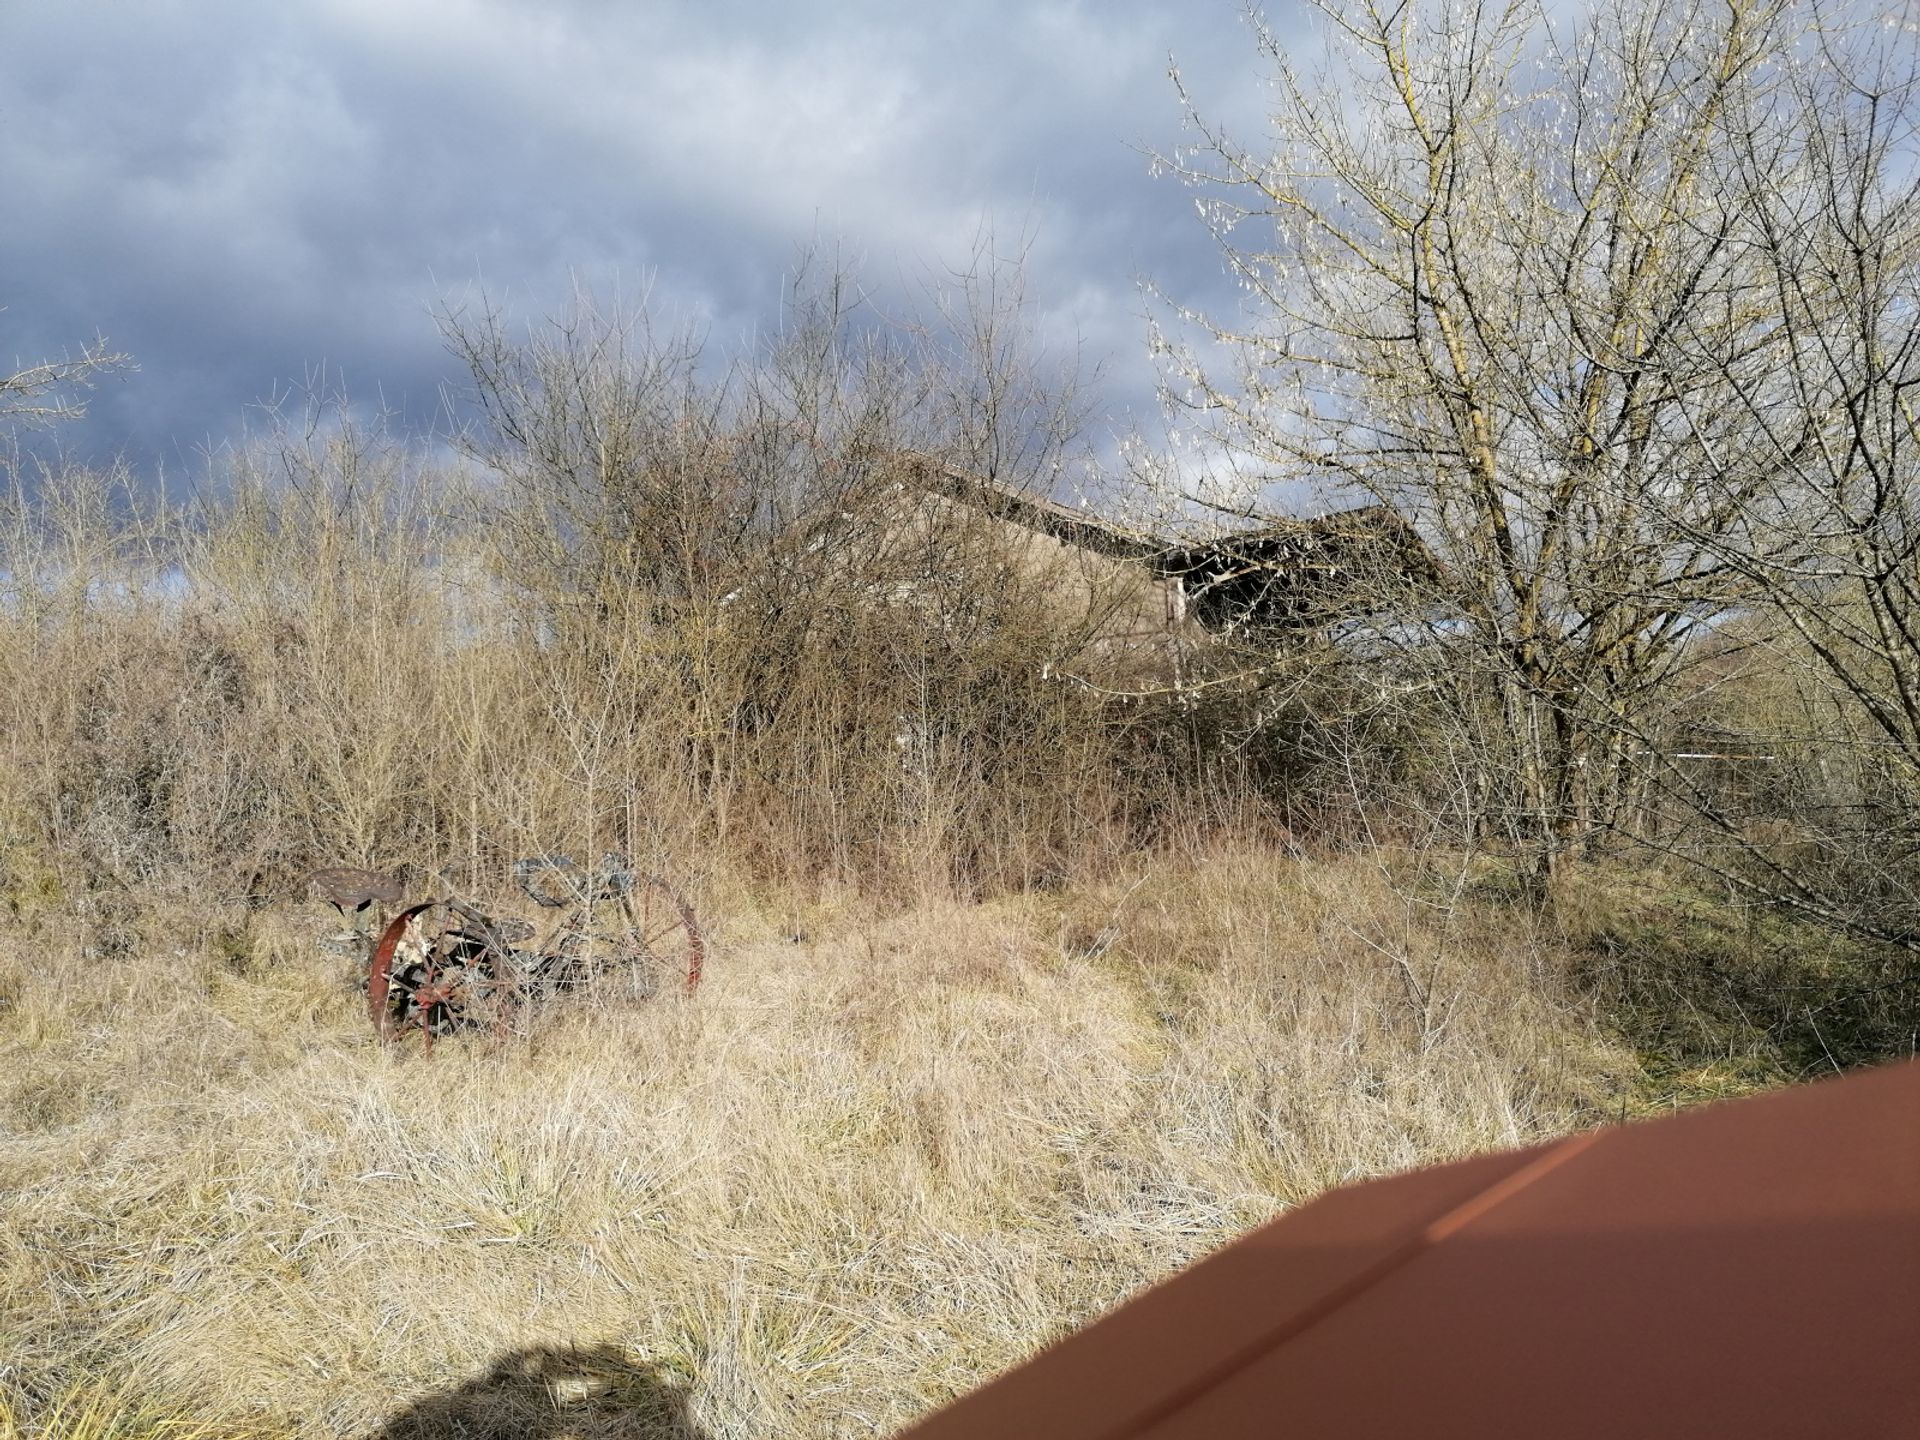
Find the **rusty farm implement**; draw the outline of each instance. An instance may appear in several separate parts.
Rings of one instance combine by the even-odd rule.
[[[337,938],[360,957],[369,1020],[384,1039],[418,1030],[429,1049],[435,1036],[480,1027],[506,1036],[529,1007],[592,984],[614,982],[635,998],[653,995],[670,976],[691,993],[700,985],[706,945],[695,910],[680,891],[662,876],[635,873],[622,855],[609,854],[589,868],[562,854],[521,859],[513,868],[515,882],[534,908],[532,916],[489,910],[462,898],[429,899],[405,906],[374,933],[357,930]],[[313,872],[314,887],[344,914],[401,902],[402,890],[390,876],[340,867]]]

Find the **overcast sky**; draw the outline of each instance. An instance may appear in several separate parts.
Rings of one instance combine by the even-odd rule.
[[[381,397],[415,425],[428,424],[449,365],[428,310],[478,279],[525,315],[554,304],[572,276],[637,292],[703,320],[717,346],[767,327],[797,250],[813,238],[842,243],[884,295],[965,257],[983,221],[1004,237],[1030,232],[1029,292],[1054,338],[1077,337],[1110,368],[1100,399],[1117,424],[1153,402],[1137,278],[1148,274],[1182,297],[1222,297],[1221,265],[1183,190],[1149,176],[1141,146],[1177,143],[1180,113],[1165,74],[1168,52],[1218,113],[1257,116],[1260,74],[1234,0],[960,0],[923,6],[860,0],[147,0],[3,0],[0,20],[0,360],[43,358],[99,331],[136,356],[140,371],[97,392],[77,444],[193,472],[195,449],[233,437],[257,401],[325,363],[362,403]]]

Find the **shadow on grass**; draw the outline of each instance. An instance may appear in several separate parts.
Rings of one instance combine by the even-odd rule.
[[[1645,1076],[1637,1101],[1651,1110],[1738,1094],[1826,1074],[1913,1057],[1920,1042],[1920,959],[1902,950],[1848,938],[1771,909],[1745,905],[1657,869],[1614,868],[1591,872],[1574,904],[1568,936],[1577,957],[1573,978],[1605,1023],[1635,1049]]]
[[[705,1440],[689,1417],[686,1388],[653,1367],[632,1363],[610,1346],[588,1347],[533,1347],[504,1354],[486,1374],[418,1400],[369,1437],[373,1440],[539,1440]]]

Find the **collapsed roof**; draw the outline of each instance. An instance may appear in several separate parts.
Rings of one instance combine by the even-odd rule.
[[[1254,528],[1203,540],[1181,540],[1121,525],[929,459],[916,462],[916,481],[931,492],[1073,547],[1147,567],[1157,579],[1179,586],[1187,615],[1209,631],[1282,631],[1309,628],[1346,615],[1385,608],[1391,597],[1411,584],[1430,581],[1437,571],[1430,553],[1409,524],[1387,505],[1366,506],[1308,519],[1274,518]]]

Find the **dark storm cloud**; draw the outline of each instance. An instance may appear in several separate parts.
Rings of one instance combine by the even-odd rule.
[[[1223,109],[1244,109],[1255,77],[1251,48],[1228,0],[1176,7],[1148,0],[904,7],[880,3],[510,4],[479,0],[335,0],[297,5],[19,0],[0,21],[0,360],[45,356],[101,330],[138,357],[140,372],[97,393],[83,442],[174,465],[196,445],[233,435],[248,405],[325,363],[362,403],[379,396],[424,424],[450,367],[427,311],[436,299],[476,280],[534,310],[562,296],[571,276],[651,293],[724,339],[767,325],[799,244],[842,241],[884,290],[964,258],[983,224],[1033,236],[1028,290],[1056,340],[1076,334],[1110,362],[1107,408],[1140,407],[1151,400],[1135,276],[1150,273],[1178,293],[1218,294],[1219,265],[1179,189],[1149,179],[1137,143],[1174,144],[1179,116],[1163,70],[1170,49]]]

